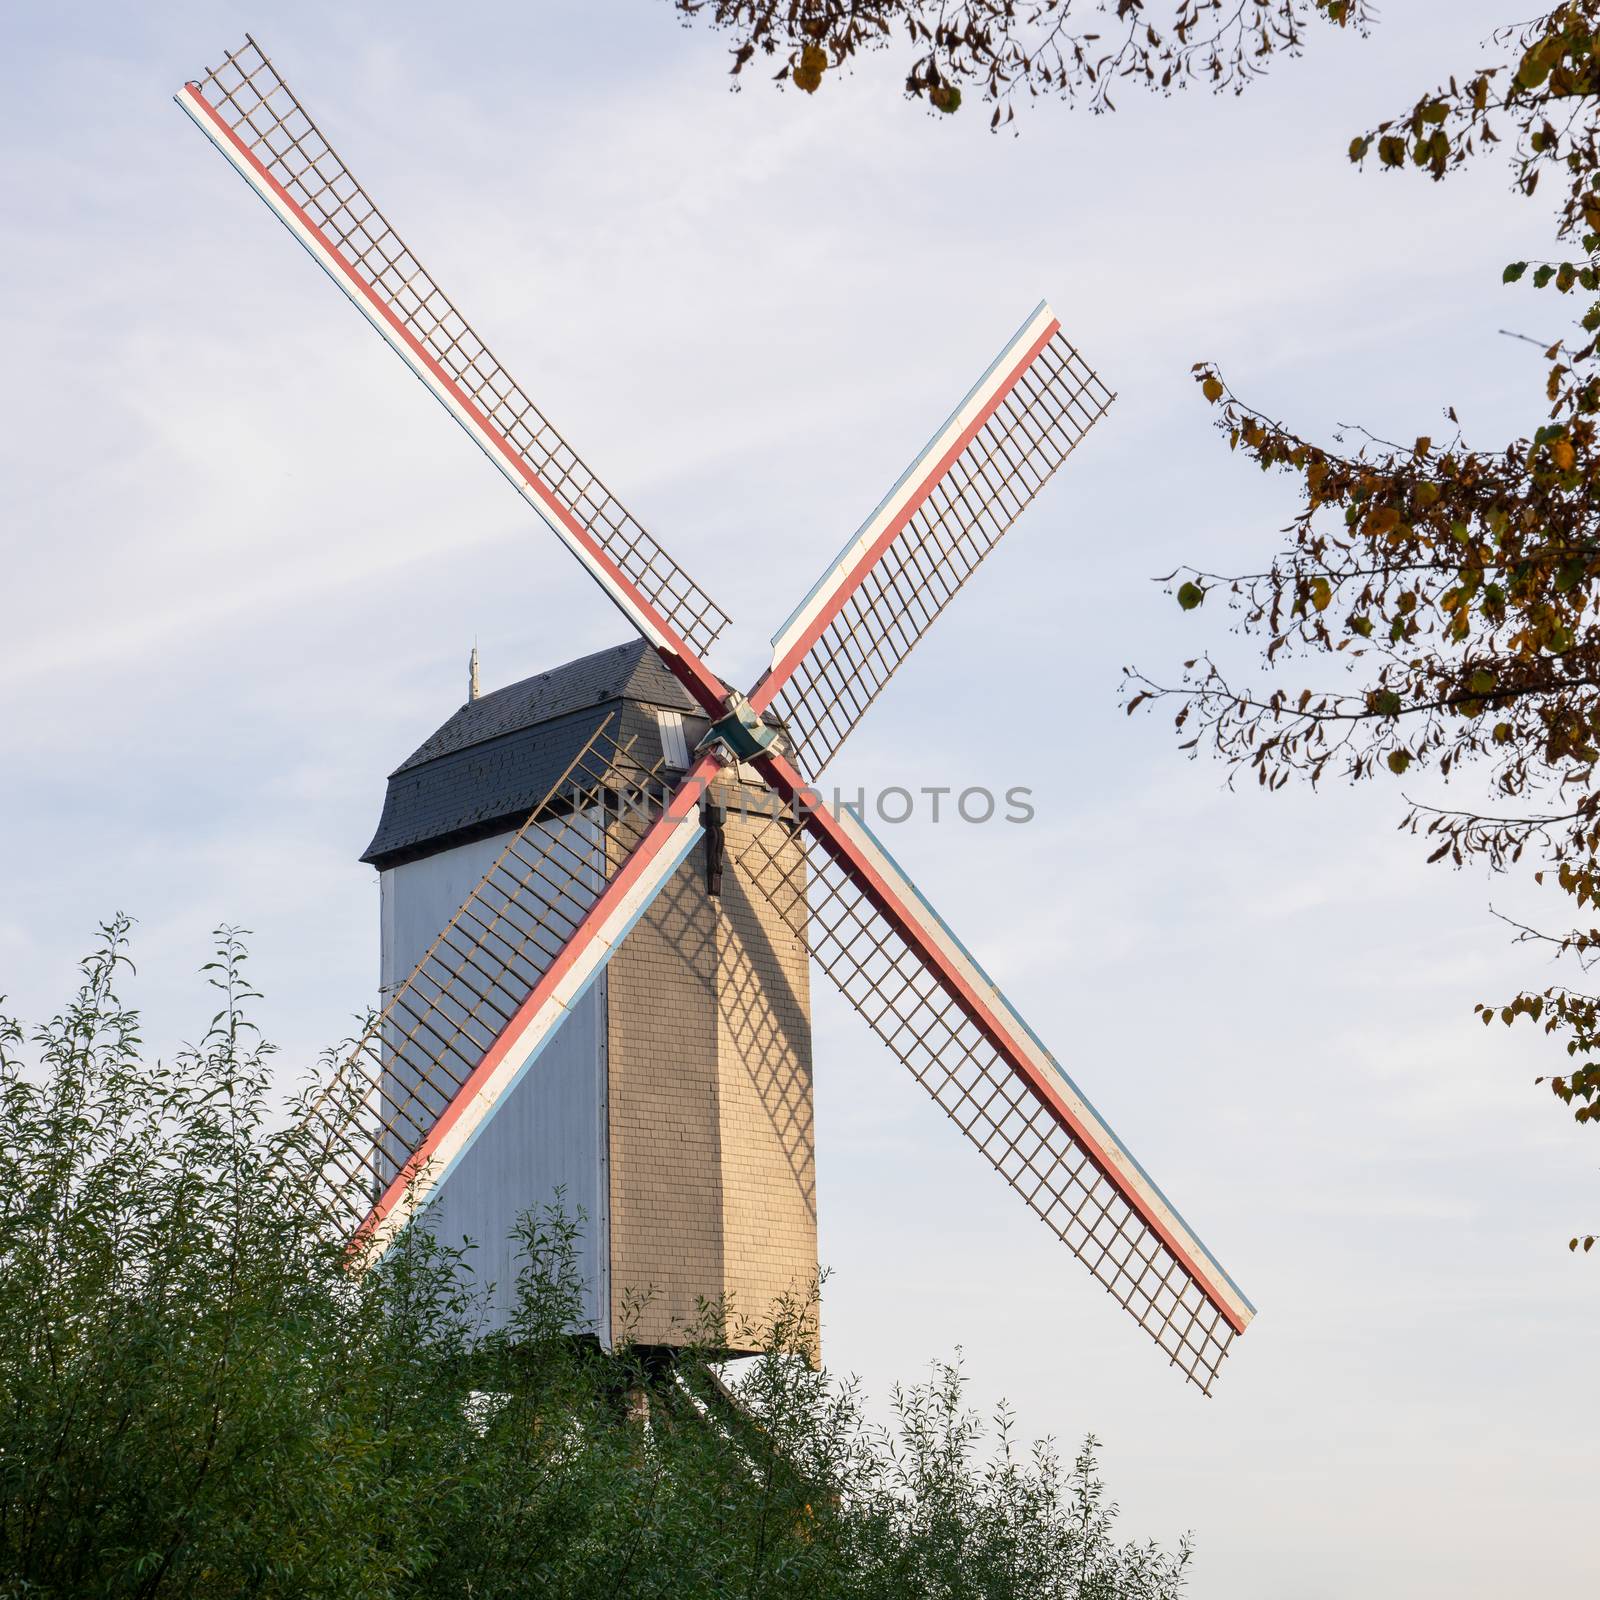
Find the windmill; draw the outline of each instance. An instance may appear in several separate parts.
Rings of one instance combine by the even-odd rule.
[[[1190,1380],[1207,1393],[1254,1307],[854,810],[822,806],[812,785],[929,627],[1113,399],[1042,305],[1031,315],[775,635],[769,667],[746,694],[729,688],[704,659],[729,620],[565,442],[413,256],[251,38],[175,99],[593,578],[642,639],[631,660],[659,663],[690,714],[643,746],[627,725],[640,697],[619,694],[607,715],[539,738],[537,797],[474,873],[475,885],[393,988],[381,1019],[346,1060],[315,1109],[328,1194],[359,1262],[377,1260],[427,1206],[449,1206],[475,1151],[513,1119],[504,1113],[576,1036],[608,965],[692,869],[691,852],[707,840],[705,892],[713,893],[730,854],[762,901],[763,930],[783,926],[993,1167]],[[769,813],[736,833],[727,817],[730,784],[773,798]]]

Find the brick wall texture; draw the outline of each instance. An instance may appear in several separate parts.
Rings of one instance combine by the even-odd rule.
[[[610,962],[608,990],[608,1084],[612,1334],[650,1344],[679,1345],[702,1320],[701,1302],[726,1303],[723,1340],[730,1348],[752,1348],[756,1341],[741,1324],[767,1315],[780,1295],[806,1292],[817,1271],[809,965],[791,902],[804,867],[796,841],[758,852],[747,848],[756,832],[772,840],[774,826],[760,815],[740,815],[738,780],[730,773],[719,778],[715,797],[726,806],[726,846],[720,897],[707,894],[704,843],[698,845]],[[611,842],[618,860],[633,840],[621,826]],[[746,785],[750,811],[764,805],[764,789]]]

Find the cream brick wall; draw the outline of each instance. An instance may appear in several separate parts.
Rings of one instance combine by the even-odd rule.
[[[704,846],[697,847],[609,965],[609,1111],[613,1330],[646,1343],[677,1344],[697,1321],[699,1300],[731,1302],[729,1343],[744,1345],[736,1330],[740,1316],[764,1317],[780,1294],[806,1291],[817,1270],[808,960],[791,905],[803,866],[798,843],[783,842],[774,861],[747,847],[760,829],[770,843],[780,838],[761,817],[740,818],[731,778],[721,778],[718,796],[728,808],[721,897],[706,893]],[[642,1312],[632,1303],[647,1289],[652,1295]],[[620,853],[632,840],[619,836],[614,847]],[[748,790],[753,805],[761,804],[761,790]]]
[[[730,806],[725,825],[726,857],[721,892],[716,976],[718,1061],[723,1149],[724,1288],[737,1309],[765,1313],[780,1293],[807,1290],[817,1271],[816,1206],[808,954],[801,938],[779,910],[792,913],[786,896],[803,889],[803,855],[798,841],[786,840],[760,813],[744,819]],[[774,862],[750,847],[759,832],[780,855]],[[766,797],[759,789],[751,796],[759,806]]]

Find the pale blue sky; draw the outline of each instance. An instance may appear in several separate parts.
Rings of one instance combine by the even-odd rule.
[[[755,675],[769,633],[1041,294],[1121,399],[892,687],[830,775],[845,783],[1032,785],[1039,815],[1029,828],[885,828],[886,840],[1261,1309],[1209,1403],[1185,1387],[839,1004],[818,1003],[818,1140],[828,1360],[877,1389],[962,1345],[980,1402],[1010,1396],[1028,1432],[1099,1433],[1130,1534],[1198,1533],[1200,1600],[1591,1595],[1600,1570],[1586,1527],[1600,1400],[1573,1379],[1600,1315],[1600,1266],[1567,1255],[1567,1234],[1597,1220],[1596,1147],[1530,1081],[1551,1060],[1534,1036],[1483,1032],[1470,1008],[1549,971],[1507,945],[1487,902],[1541,911],[1525,889],[1434,869],[1396,832],[1400,786],[1265,798],[1179,756],[1162,720],[1122,717],[1115,691],[1125,661],[1165,674],[1215,631],[1213,616],[1182,617],[1148,580],[1189,556],[1216,567],[1256,561],[1292,510],[1291,492],[1228,456],[1186,374],[1207,356],[1262,407],[1324,432],[1341,419],[1409,439],[1453,402],[1479,440],[1531,428],[1538,413],[1538,357],[1497,328],[1552,335],[1549,304],[1499,287],[1499,263],[1545,246],[1544,209],[1511,199],[1494,167],[1441,187],[1348,170],[1348,137],[1409,101],[1507,12],[1482,0],[1396,3],[1370,44],[1332,37],[1241,99],[1134,100],[1113,119],[1039,108],[1016,139],[988,137],[980,114],[933,121],[903,103],[883,62],[804,100],[762,82],[728,94],[720,41],[681,30],[658,0],[505,6],[11,6],[0,21],[5,389],[0,458],[6,501],[0,704],[0,988],[29,1016],[58,1003],[95,920],[122,906],[140,917],[138,990],[158,1049],[209,1015],[196,968],[214,922],[247,924],[287,1072],[339,1035],[376,986],[376,882],[359,863],[389,771],[460,700],[474,636],[488,688],[623,638],[619,618],[169,101],[177,85],[251,29],[439,280],[586,456],[737,620],[716,665],[736,682]]]

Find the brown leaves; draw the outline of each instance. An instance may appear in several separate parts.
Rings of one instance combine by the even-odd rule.
[[[733,71],[737,76],[758,54],[784,62],[778,74],[808,94],[815,93],[828,66],[840,67],[869,51],[909,47],[911,54],[903,80],[906,94],[947,115],[959,109],[964,94],[978,94],[993,107],[991,130],[1011,124],[1015,100],[1047,96],[1086,103],[1095,111],[1113,110],[1112,86],[1132,85],[1165,95],[1195,83],[1239,89],[1263,74],[1274,60],[1299,53],[1316,19],[1366,33],[1373,11],[1373,0],[1260,0],[1222,12],[1209,0],[1169,0],[1167,25],[1149,15],[1158,0],[1117,0],[1109,28],[1095,29],[1109,7],[1101,0],[1032,0],[1024,7],[1011,0],[672,0],[680,15],[733,35]]]
[[[1600,905],[1600,523],[1600,482],[1589,479],[1597,419],[1574,411],[1507,449],[1484,453],[1422,435],[1407,449],[1370,438],[1356,454],[1340,454],[1311,443],[1236,399],[1212,366],[1200,364],[1194,372],[1231,443],[1262,467],[1298,478],[1303,497],[1279,552],[1265,569],[1227,581],[1237,631],[1258,641],[1269,673],[1294,656],[1343,654],[1360,684],[1358,693],[1237,689],[1206,659],[1177,688],[1140,691],[1181,698],[1186,751],[1204,747],[1272,792],[1294,778],[1408,776],[1424,767],[1446,777],[1475,760],[1500,796],[1522,801],[1506,815],[1411,811],[1405,825],[1430,836],[1428,860],[1461,866],[1475,858],[1507,871],[1531,851],[1559,864],[1552,882],[1580,905]],[[1600,1021],[1590,1030],[1571,1008],[1534,1010],[1531,996],[1524,1008],[1497,1007],[1492,1015],[1552,1017],[1581,1061],[1600,1049]],[[1573,1102],[1579,1120],[1600,1120],[1600,1072],[1594,1097]],[[1330,632],[1325,616],[1341,596],[1345,626]],[[1567,808],[1539,805],[1540,795]]]
[[[1227,593],[1233,631],[1259,646],[1264,686],[1238,686],[1208,656],[1187,664],[1180,684],[1162,688],[1143,678],[1138,703],[1173,697],[1186,751],[1204,749],[1270,791],[1339,774],[1353,782],[1423,769],[1451,779],[1472,763],[1496,799],[1456,812],[1413,803],[1401,826],[1426,838],[1429,861],[1512,870],[1529,857],[1555,864],[1550,882],[1580,908],[1600,908],[1600,303],[1600,0],[1575,0],[1496,38],[1510,58],[1420,98],[1411,110],[1350,141],[1350,161],[1424,170],[1436,181],[1500,140],[1489,117],[1511,121],[1513,182],[1529,195],[1547,170],[1566,188],[1557,230],[1573,259],[1503,265],[1502,281],[1594,297],[1580,318],[1587,344],[1544,348],[1546,423],[1529,436],[1477,451],[1456,435],[1438,446],[1424,434],[1408,449],[1364,433],[1350,452],[1317,445],[1239,400],[1209,363],[1193,369],[1221,433],[1260,468],[1296,479],[1301,499],[1271,556],[1235,578],[1207,578]],[[1600,997],[1556,988],[1478,1011],[1485,1023],[1526,1018],[1563,1040],[1572,1068],[1549,1083],[1578,1121],[1600,1123]],[[1600,927],[1550,939],[1559,953],[1600,962]],[[1285,684],[1289,662],[1323,661],[1338,689]],[[1336,597],[1343,627],[1328,624]]]
[[[791,76],[795,86],[809,94],[815,92],[820,86],[824,72],[828,65],[827,52],[815,44],[808,44],[800,50],[792,68]]]

